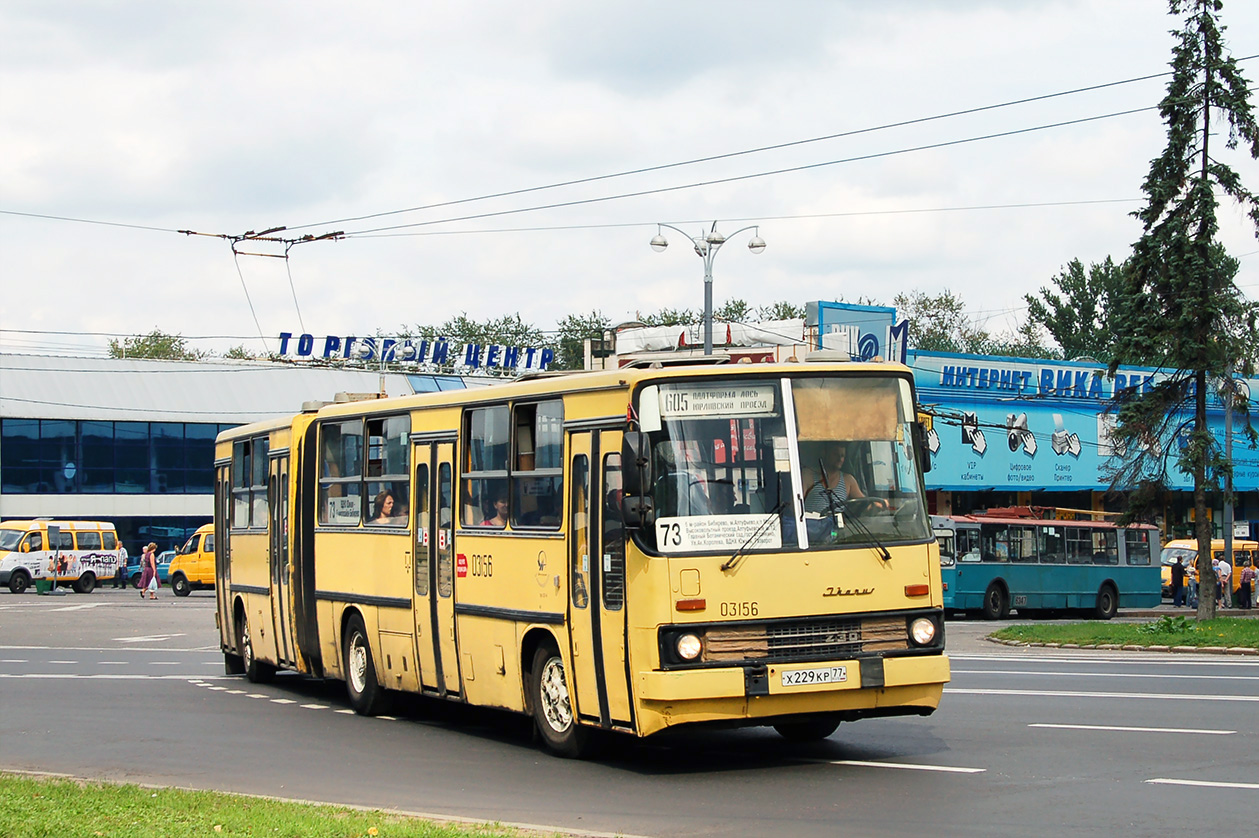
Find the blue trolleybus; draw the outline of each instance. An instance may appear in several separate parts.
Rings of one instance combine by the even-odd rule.
[[[1118,526],[1108,521],[1086,520],[1098,513],[1040,507],[1014,507],[962,515],[932,516],[932,524],[940,549],[945,612],[978,610],[988,619],[1004,619],[1013,607],[1023,616],[1040,611],[1087,608],[1099,619],[1111,619],[1120,607],[1155,607],[1161,603],[1158,529],[1150,525]]]

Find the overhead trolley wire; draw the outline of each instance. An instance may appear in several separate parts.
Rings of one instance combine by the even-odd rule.
[[[412,207],[289,227],[289,229],[303,229],[341,224],[507,197],[625,177],[778,150],[946,119],[1114,87],[1167,76],[1170,72],[1158,73],[982,106],[809,138],[719,154],[543,185]]]

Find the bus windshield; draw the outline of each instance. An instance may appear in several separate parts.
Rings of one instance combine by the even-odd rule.
[[[794,551],[918,542],[931,539],[913,433],[914,409],[909,381],[893,377],[846,377],[803,374],[788,378],[714,382],[676,380],[643,387],[638,402],[640,424],[650,443],[654,522],[638,531],[641,546],[650,551],[671,554]]]
[[[9,551],[16,550],[24,533],[24,530],[0,529],[0,550]]]

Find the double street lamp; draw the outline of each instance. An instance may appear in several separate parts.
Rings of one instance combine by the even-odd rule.
[[[754,231],[753,236],[748,243],[748,249],[755,254],[761,253],[766,247],[765,241],[759,237],[759,226],[755,225],[742,228],[727,236],[717,231],[715,220],[710,231],[693,237],[679,228],[669,224],[658,224],[658,233],[650,242],[652,249],[662,253],[669,245],[662,232],[662,228],[669,228],[690,239],[693,244],[695,252],[704,260],[704,356],[712,355],[712,284],[713,280],[712,265],[717,253],[728,240],[741,233],[750,230]]]

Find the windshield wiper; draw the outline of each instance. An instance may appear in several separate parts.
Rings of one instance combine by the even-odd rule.
[[[854,528],[867,539],[868,543],[885,562],[890,561],[891,557],[890,552],[874,533],[864,524],[854,512],[849,511],[849,504],[844,501],[840,501],[841,507],[850,513],[845,518],[846,523],[850,522]]]
[[[778,502],[766,515],[766,519],[762,523],[733,555],[719,567],[724,571],[734,569],[745,554],[749,546],[758,540],[772,522],[776,520],[779,514],[785,505],[786,497],[782,497]]]

